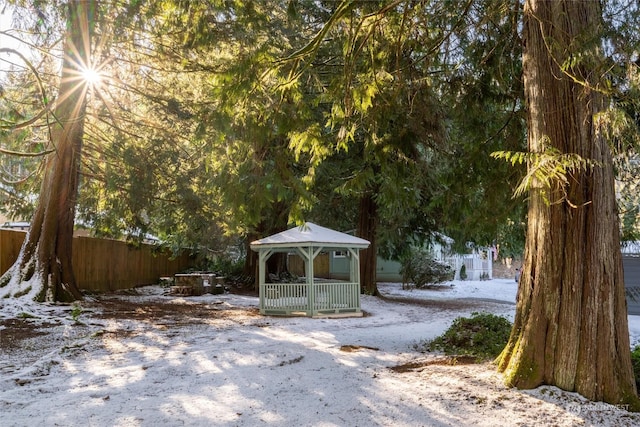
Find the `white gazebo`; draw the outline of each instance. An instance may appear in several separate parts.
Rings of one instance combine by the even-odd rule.
[[[369,241],[307,222],[305,224],[250,243],[251,249],[259,253],[259,293],[261,314],[278,315],[288,315],[303,314],[311,317],[342,316],[361,316],[360,303],[359,250],[369,247]],[[302,283],[266,283],[266,262],[272,254],[278,252],[294,252],[300,255],[305,264],[306,280]],[[319,281],[314,279],[313,261],[320,252],[334,250],[345,252],[350,259],[350,270],[349,281]]]

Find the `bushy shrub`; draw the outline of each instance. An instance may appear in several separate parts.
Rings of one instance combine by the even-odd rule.
[[[230,277],[236,276],[241,274],[243,269],[244,263],[243,259],[235,260],[229,257],[219,257],[210,263],[208,270],[214,272],[219,275]]]
[[[440,351],[450,355],[471,355],[483,360],[492,359],[498,356],[506,345],[508,341],[512,326],[511,322],[503,316],[499,316],[489,313],[480,313],[474,312],[469,318],[461,317],[455,319],[450,327],[444,334],[425,344],[425,349],[431,351]]]
[[[467,279],[466,267],[463,263],[460,269],[460,280],[464,280],[463,281]]]
[[[403,283],[413,283],[416,288],[422,288],[430,284],[434,284],[453,279],[454,273],[450,266],[439,262],[433,259],[431,255],[425,251],[415,251],[402,260],[400,269],[403,279]]]
[[[633,349],[631,353],[632,364],[636,383],[638,389],[640,390],[640,345],[636,345]]]

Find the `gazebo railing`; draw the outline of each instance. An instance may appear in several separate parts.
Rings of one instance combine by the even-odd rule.
[[[273,283],[263,284],[260,300],[260,311],[264,314],[293,314],[303,312],[309,315],[323,314],[360,312],[360,288],[358,282],[319,282],[312,285],[313,292],[312,296],[308,290],[312,288],[306,283]]]
[[[315,311],[320,312],[335,312],[352,311],[355,309],[360,309],[359,298],[360,291],[358,283],[344,282],[338,282],[336,283],[315,283],[314,286],[315,295],[314,304]]]
[[[305,283],[270,283],[264,285],[264,292],[261,292],[260,309],[263,313],[275,312],[284,314],[288,314],[295,312],[307,311],[308,307],[307,286]]]

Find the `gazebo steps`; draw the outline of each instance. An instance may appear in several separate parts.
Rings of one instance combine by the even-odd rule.
[[[312,318],[317,319],[343,318],[348,318],[363,317],[364,315],[362,311],[358,312],[354,312],[332,313],[321,313],[311,316]]]

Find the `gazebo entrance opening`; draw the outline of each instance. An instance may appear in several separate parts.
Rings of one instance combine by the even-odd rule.
[[[261,314],[276,315],[304,315],[312,317],[328,317],[361,316],[360,301],[359,251],[369,246],[369,241],[310,223],[252,242],[251,249],[259,253],[259,293]],[[278,252],[294,252],[303,259],[305,266],[305,281],[301,283],[267,283],[266,262],[272,254]],[[314,277],[313,261],[321,251],[339,250],[347,253],[350,260],[350,281],[319,280]]]

